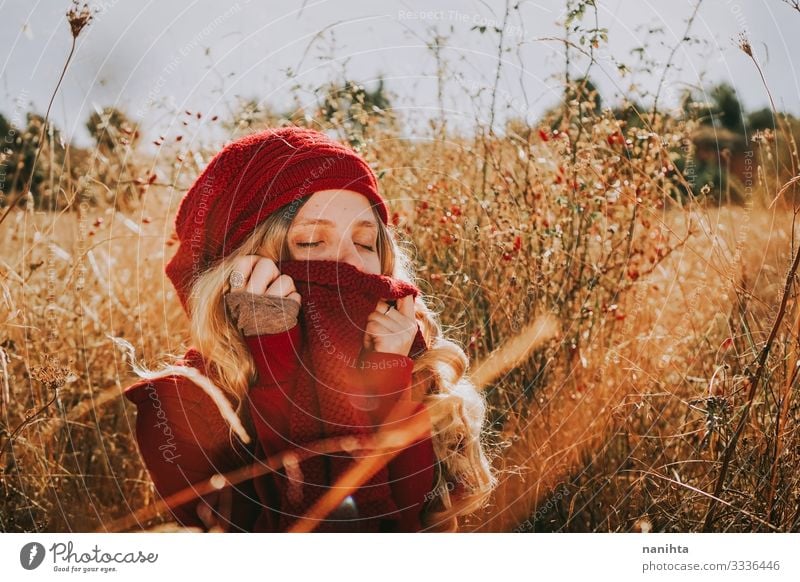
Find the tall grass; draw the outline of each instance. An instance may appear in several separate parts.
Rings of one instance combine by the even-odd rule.
[[[753,145],[754,182],[744,206],[722,206],[684,170],[699,121],[651,111],[626,124],[608,110],[598,110],[584,80],[566,85],[564,106],[539,125],[511,120],[502,132],[476,121],[475,132],[460,134],[438,119],[426,139],[403,139],[402,121],[371,113],[360,100],[335,100],[345,111],[299,111],[287,117],[244,111],[224,122],[248,132],[287,121],[331,130],[357,148],[379,171],[382,194],[392,202],[392,221],[404,243],[413,246],[423,291],[433,299],[451,336],[466,347],[479,375],[483,363],[541,316],[555,318],[559,333],[485,386],[500,484],[487,507],[460,524],[465,531],[792,531],[800,529],[798,457],[797,347],[800,319],[793,272],[786,273],[797,252],[792,190],[774,200],[788,178],[774,159],[797,161],[786,144],[763,138]],[[0,389],[0,425],[3,497],[0,526],[3,531],[92,531],[150,504],[158,497],[139,458],[133,434],[134,412],[119,395],[133,379],[129,363],[108,336],[127,339],[145,364],[186,351],[187,323],[162,268],[176,247],[172,224],[178,199],[218,146],[159,141],[160,151],[154,160],[128,143],[112,157],[99,150],[81,154],[85,179],[59,181],[65,167],[50,172],[53,190],[64,193],[54,212],[14,207],[0,228]],[[167,526],[167,513],[138,527]],[[111,181],[122,163],[130,179]],[[447,67],[436,61],[444,83]],[[761,356],[763,372],[752,381]]]

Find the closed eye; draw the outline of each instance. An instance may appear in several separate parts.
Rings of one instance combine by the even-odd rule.
[[[318,246],[323,241],[318,241],[314,242],[296,242],[297,246],[303,247],[307,247],[312,248]],[[374,248],[368,245],[364,245],[359,243],[356,243],[360,246],[371,252],[374,252]]]

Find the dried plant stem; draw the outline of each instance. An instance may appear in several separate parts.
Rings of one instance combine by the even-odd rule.
[[[402,449],[419,438],[429,427],[423,415],[415,415],[409,422],[401,424],[399,428],[383,429],[371,435],[328,438],[310,442],[301,448],[288,449],[264,460],[234,470],[227,473],[214,475],[208,479],[194,484],[132,514],[105,525],[96,532],[116,532],[123,531],[154,518],[167,509],[180,506],[192,500],[217,491],[227,486],[236,484],[277,470],[288,463],[298,463],[313,456],[344,451],[348,452],[356,450],[369,451],[376,451],[376,456],[367,457],[368,461],[377,458],[386,463]],[[395,407],[386,419],[390,420],[399,408]],[[381,463],[375,470],[380,469]],[[363,469],[359,469],[360,475]]]
[[[771,466],[770,488],[768,496],[770,507],[769,515],[772,520],[775,507],[779,461],[782,455],[784,444],[784,435],[788,421],[789,406],[791,401],[792,388],[795,384],[800,370],[797,349],[797,342],[800,335],[800,310],[796,304],[796,314],[793,329],[795,334],[789,338],[790,350],[791,374],[783,389],[780,398],[780,412],[776,415],[775,432],[775,444],[774,455]]]
[[[741,414],[737,427],[723,454],[723,463],[717,478],[713,496],[710,500],[703,527],[703,532],[710,532],[713,525],[717,500],[721,495],[728,469],[739,438],[748,420],[749,412],[766,365],[766,361],[781,324],[786,313],[787,304],[790,296],[790,291],[800,263],[800,249],[795,254],[791,267],[787,274],[779,309],[767,339],[759,354],[756,370],[748,375],[749,391],[744,409]]]
[[[285,465],[290,459],[294,462],[322,454],[351,450],[356,446],[360,449],[370,449],[374,447],[376,435],[366,437],[340,437],[317,440],[304,445],[302,449],[289,449],[266,459],[225,473],[215,474],[206,480],[195,483],[160,500],[154,504],[143,508],[128,516],[112,521],[96,531],[101,532],[120,532],[150,520],[164,511],[184,504],[196,498],[212,493],[230,485],[234,485],[259,476],[276,471]]]
[[[689,33],[698,13],[703,0],[698,0],[691,16],[687,21],[687,25],[683,34],[677,43],[673,47],[666,64],[658,84],[654,98],[653,107],[651,113],[651,119],[650,126],[655,128],[655,117],[658,111],[658,101],[668,72],[672,65],[673,59],[679,48],[689,37]]]
[[[368,437],[340,437],[316,441],[299,449],[291,449],[269,458],[262,463],[252,464],[225,474],[219,474],[178,492],[155,504],[105,526],[102,531],[123,531],[143,521],[147,521],[169,507],[176,507],[228,485],[232,485],[278,469],[284,465],[289,458],[294,457],[294,462],[316,455],[339,451],[357,449],[368,450],[374,453],[357,461],[312,508],[293,525],[289,531],[298,532],[312,531],[321,520],[332,511],[346,498],[406,447],[420,438],[431,428],[427,415],[418,414],[409,419],[400,419],[398,415],[405,403],[398,403],[387,416],[383,426],[395,426],[391,429],[383,428]],[[512,367],[517,365],[534,349],[552,337],[557,333],[557,321],[551,316],[542,316],[535,321],[478,366],[474,380],[478,388],[482,388]]]
[[[726,506],[734,508],[732,504],[686,483],[678,481],[657,473],[651,470],[641,470],[636,472],[652,476],[707,497],[713,501],[718,502]],[[735,509],[774,531],[779,531],[776,527],[768,522],[749,512],[740,508]],[[621,473],[633,472],[628,470],[622,470]]]
[[[510,10],[510,1],[506,0],[505,7],[502,30],[499,31],[499,37],[497,51],[497,66],[492,93],[489,115],[488,132],[489,139],[494,136],[494,126],[496,111],[496,101],[502,69],[505,34],[508,19]],[[488,178],[489,152],[487,136],[484,133],[483,140],[483,160],[482,175],[481,198],[485,200],[487,179]]]
[[[35,175],[35,168],[42,149],[46,130],[52,105],[62,82],[65,76],[67,69],[76,49],[76,37],[73,36],[70,49],[58,81],[50,99],[42,125],[36,151],[29,176],[25,186],[9,204],[2,216],[0,216],[0,225],[4,221],[12,209],[14,208],[21,198],[29,192]]]
[[[297,532],[311,532],[321,519],[332,511],[349,495],[369,479],[404,448],[425,434],[429,427],[424,415],[416,415],[411,419],[402,421],[400,430],[378,431],[376,445],[378,450],[376,454],[361,459],[337,481],[329,492],[322,496],[306,515],[297,521],[290,531]],[[504,343],[502,347],[482,361],[470,378],[479,390],[484,388],[502,374],[519,365],[528,357],[533,350],[558,334],[558,323],[555,317],[547,315],[538,318],[515,337]],[[392,424],[399,409],[397,405],[387,416],[385,424]],[[403,436],[399,441],[396,436]]]
[[[326,494],[320,497],[307,513],[295,522],[288,531],[294,533],[304,533],[313,531],[325,517],[338,507],[343,500],[357,489],[407,446],[425,435],[430,429],[427,415],[417,414],[400,422],[401,429],[379,430],[376,434],[375,450],[373,454],[363,457],[338,479]],[[400,409],[397,405],[387,416],[386,422],[391,423]]]
[[[516,336],[505,342],[503,346],[478,363],[471,374],[471,379],[478,389],[483,389],[502,375],[524,362],[529,356],[532,351],[559,334],[559,326],[556,317],[547,315],[540,317],[526,327]]]
[[[38,416],[53,404],[58,396],[57,389],[53,389],[53,397],[39,409],[27,417],[25,419],[11,434],[0,449],[0,458],[1,460],[9,445],[13,442],[16,436],[23,428],[29,424]]]

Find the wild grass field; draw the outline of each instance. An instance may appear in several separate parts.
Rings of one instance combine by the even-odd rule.
[[[491,360],[532,321],[548,313],[558,322],[558,334],[484,386],[489,409],[487,436],[500,483],[486,508],[462,521],[461,531],[518,532],[723,532],[800,531],[800,406],[797,399],[800,338],[797,267],[797,119],[775,112],[773,128],[756,128],[743,143],[710,152],[700,137],[719,109],[687,108],[687,115],[652,111],[632,103],[616,109],[601,107],[586,79],[566,83],[563,103],[537,124],[509,121],[502,132],[480,124],[467,134],[434,122],[424,140],[404,138],[402,120],[368,106],[377,96],[343,83],[316,110],[294,111],[290,115],[244,106],[232,120],[206,120],[199,111],[173,112],[184,128],[143,147],[134,124],[110,108],[94,120],[95,149],[64,147],[41,115],[17,132],[21,146],[2,155],[9,170],[0,223],[0,531],[99,531],[159,499],[135,447],[135,410],[120,394],[135,378],[127,358],[112,338],[129,340],[141,361],[154,366],[187,350],[187,322],[163,268],[176,248],[172,223],[181,195],[220,145],[195,138],[196,125],[215,122],[232,137],[285,122],[329,130],[358,150],[378,172],[382,194],[391,202],[393,228],[413,252],[420,285],[452,337],[464,347],[474,365]],[[132,529],[153,528],[170,520],[163,514]]]

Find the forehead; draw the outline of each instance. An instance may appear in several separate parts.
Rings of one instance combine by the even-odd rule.
[[[360,193],[347,190],[322,190],[314,193],[300,209],[292,221],[292,228],[309,225],[324,226],[342,225],[347,226],[351,224],[361,226],[376,226],[376,224],[369,199]]]

